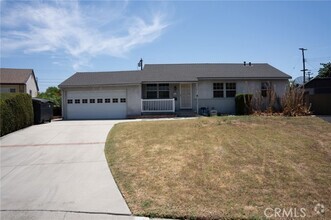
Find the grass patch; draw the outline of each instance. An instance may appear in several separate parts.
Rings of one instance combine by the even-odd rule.
[[[245,116],[241,117],[224,117],[202,118],[190,120],[156,121],[139,122],[118,124],[110,132],[107,141],[105,151],[108,162],[115,179],[132,212],[136,215],[179,218],[204,218],[208,219],[229,218],[248,218],[255,219],[264,218],[264,209],[269,208],[299,209],[304,207],[307,216],[318,217],[314,210],[314,206],[318,203],[322,203],[325,208],[324,217],[330,216],[331,174],[331,125],[323,120],[313,117],[298,117],[294,118],[280,117],[264,117]]]

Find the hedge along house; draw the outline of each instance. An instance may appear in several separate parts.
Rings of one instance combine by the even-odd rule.
[[[272,89],[276,92],[277,96],[281,97],[285,92],[290,76],[268,64],[245,64],[146,64],[142,71],[98,72],[80,72],[76,73],[59,85],[62,91],[62,109],[64,119],[107,119],[124,118],[146,114],[176,113],[187,112],[198,113],[199,109],[203,107],[216,110],[220,113],[229,114],[235,114],[235,95],[241,93],[247,93],[260,95],[264,95],[266,91]]]

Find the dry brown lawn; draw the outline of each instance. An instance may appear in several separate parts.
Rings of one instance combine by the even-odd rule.
[[[242,117],[225,117],[201,118],[185,120],[149,121],[118,124],[110,132],[107,141],[105,151],[109,166],[119,187],[133,214],[146,216],[180,218],[204,218],[208,219],[229,218],[265,218],[264,210],[268,208],[268,216],[273,215],[273,210],[280,208],[288,213],[292,210],[292,216],[296,211],[298,216],[302,207],[307,217],[331,219],[330,209],[331,205],[331,124],[315,117],[294,117],[296,118],[244,116]],[[319,203],[324,204],[324,214],[318,215],[314,210],[314,206]]]

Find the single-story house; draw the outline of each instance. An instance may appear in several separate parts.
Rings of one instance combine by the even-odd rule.
[[[306,83],[305,83],[304,87],[305,91],[305,97],[307,104],[311,106],[311,110],[314,114],[323,115],[331,115],[331,77],[315,77],[315,78]]]
[[[257,64],[210,64],[146,64],[143,70],[131,71],[107,72],[77,72],[59,85],[62,91],[62,110],[64,119],[101,119],[124,118],[145,114],[190,111],[198,113],[199,109],[203,107],[216,110],[220,113],[229,114],[235,114],[235,95],[240,93],[263,94],[269,89],[273,88],[278,96],[282,96],[291,77],[283,72],[275,68],[268,64],[261,63]]]
[[[39,89],[38,85],[33,69],[22,69],[4,68],[0,68],[0,85],[1,89],[0,92],[3,93],[25,93],[29,94],[33,97],[37,97]]]

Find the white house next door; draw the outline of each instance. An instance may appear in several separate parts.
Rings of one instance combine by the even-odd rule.
[[[180,84],[180,108],[183,109],[191,109],[192,107],[192,84],[191,84],[185,83],[187,84]]]

